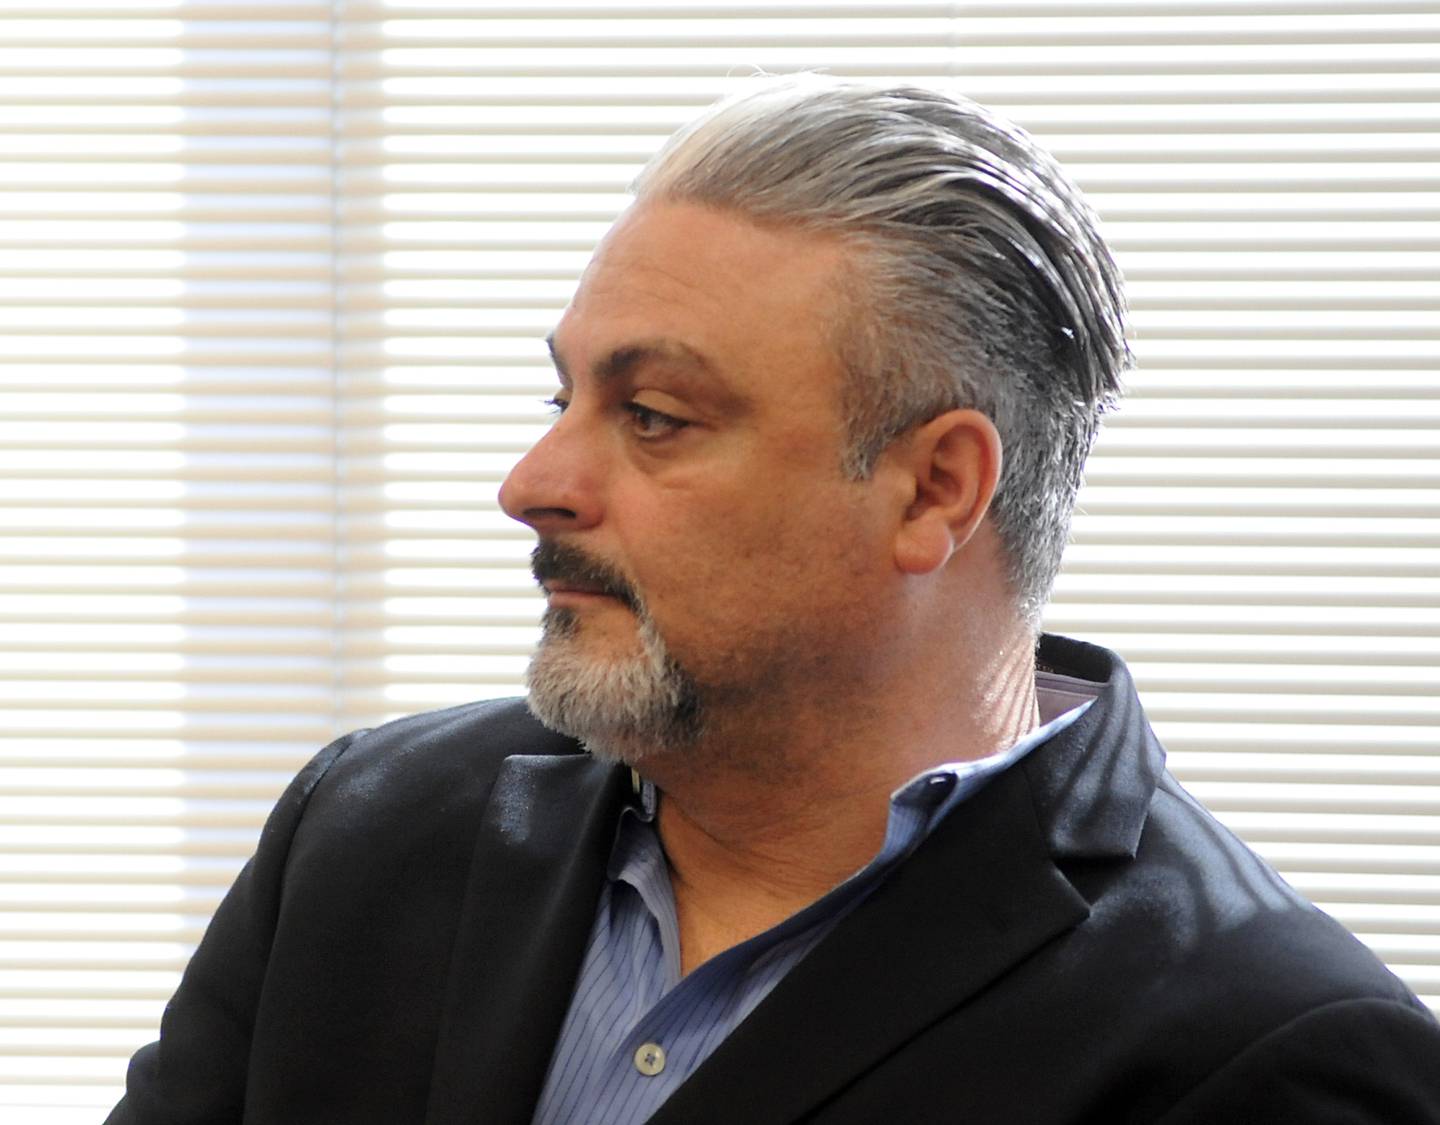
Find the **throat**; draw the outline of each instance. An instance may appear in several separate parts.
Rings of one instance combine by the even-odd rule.
[[[672,868],[672,882],[679,938],[682,975],[687,975],[711,959],[779,925],[820,898],[831,888],[826,887],[813,894],[809,892],[780,895],[738,882],[701,888],[677,879]]]
[[[687,973],[717,955],[776,926],[824,896],[871,860],[883,842],[889,795],[881,791],[852,814],[830,805],[823,819],[797,813],[791,818],[777,817],[773,807],[767,824],[708,824],[696,821],[679,803],[667,796],[661,799],[658,828],[667,859],[680,936],[682,972]]]

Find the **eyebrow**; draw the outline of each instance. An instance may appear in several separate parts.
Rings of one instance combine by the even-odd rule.
[[[594,365],[594,374],[599,382],[604,383],[621,379],[647,364],[660,363],[712,377],[716,376],[715,368],[703,354],[681,342],[665,338],[657,338],[624,345],[612,351]],[[555,347],[554,333],[550,332],[545,341],[556,370],[564,380],[570,376]]]

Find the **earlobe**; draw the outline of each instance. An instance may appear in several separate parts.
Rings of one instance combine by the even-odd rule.
[[[950,410],[919,427],[897,451],[913,488],[913,496],[904,513],[895,544],[895,564],[904,573],[917,575],[935,572],[971,539],[983,519],[999,481],[1002,455],[1000,438],[992,422],[977,410]]]
[[[955,549],[955,543],[944,521],[933,517],[933,514],[908,520],[896,542],[895,559],[897,567],[904,573],[917,576],[931,573],[943,566]]]

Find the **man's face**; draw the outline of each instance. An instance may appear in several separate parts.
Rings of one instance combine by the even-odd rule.
[[[834,319],[840,312],[833,282],[847,270],[847,252],[831,239],[756,225],[737,216],[687,204],[644,202],[627,211],[600,246],[553,336],[561,415],[501,487],[501,505],[540,534],[535,569],[549,596],[544,641],[531,669],[532,706],[544,720],[588,741],[594,749],[633,761],[695,737],[716,720],[783,707],[858,687],[856,680],[890,561],[891,512],[872,483],[847,480],[841,470],[844,437]]]

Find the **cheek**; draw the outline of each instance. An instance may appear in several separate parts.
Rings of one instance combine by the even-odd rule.
[[[802,568],[803,549],[769,512],[758,511],[755,505],[722,505],[711,502],[677,519],[673,513],[649,512],[649,518],[636,518],[623,550],[627,566],[667,640],[679,641],[682,635],[711,636],[748,628],[758,616],[778,616],[786,611],[776,602],[780,589],[795,585],[795,576]]]
[[[611,515],[623,514],[624,533],[620,559],[656,612],[680,625],[679,616],[711,628],[741,629],[757,617],[812,613],[817,605],[844,605],[847,598],[864,595],[885,546],[870,494],[835,476],[817,474],[813,456],[806,456],[809,472],[799,472],[783,458],[769,460],[765,467],[725,481],[720,472],[697,472],[612,497]]]
[[[835,498],[812,494],[762,510],[751,510],[703,529],[713,549],[702,565],[716,591],[723,592],[727,611],[751,611],[781,617],[811,618],[818,614],[853,611],[854,601],[868,597],[878,558],[876,537],[868,530],[863,515],[846,506],[836,506]]]

